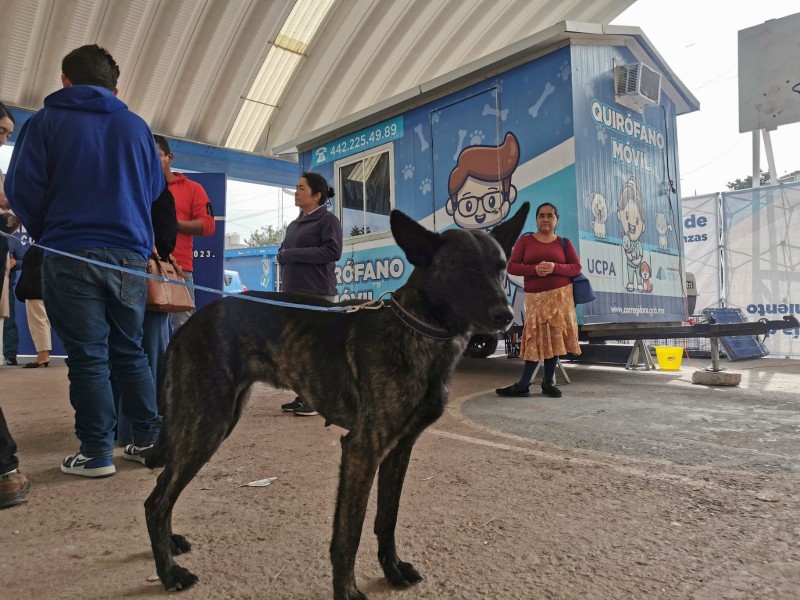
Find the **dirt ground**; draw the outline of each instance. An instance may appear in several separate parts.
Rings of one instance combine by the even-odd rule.
[[[733,409],[707,404],[727,391],[692,387],[687,369],[672,376],[607,368],[600,388],[598,371],[583,365],[566,366],[573,380],[560,400],[494,398],[491,390],[514,381],[520,362],[501,360],[463,360],[452,384],[450,405],[444,417],[421,437],[412,457],[400,510],[397,537],[400,557],[415,564],[426,579],[414,588],[398,592],[387,587],[376,558],[373,493],[356,566],[358,585],[372,599],[661,599],[724,600],[800,599],[800,468],[788,457],[800,455],[797,401],[800,368],[782,369],[780,383],[771,383],[769,365],[755,372],[729,397]],[[322,418],[281,414],[279,406],[293,395],[258,386],[236,431],[182,495],[175,509],[174,530],[187,536],[195,548],[177,561],[199,575],[201,583],[179,597],[193,599],[323,599],[332,597],[328,554],[342,430],[324,427]],[[28,504],[0,512],[2,598],[29,599],[172,598],[156,579],[141,505],[154,485],[156,473],[116,457],[117,475],[93,481],[64,475],[57,469],[61,458],[77,448],[67,393],[66,367],[56,364],[47,369],[27,370],[0,366],[3,409],[19,447],[21,468],[33,482]],[[695,403],[706,402],[707,413],[735,410],[778,420],[743,447],[732,440],[694,437],[695,459],[684,461],[681,422],[688,408],[674,405],[675,419],[661,422],[669,412],[618,413],[612,424],[592,423],[597,395],[657,380],[664,405],[696,394]],[[593,409],[574,418],[555,419],[553,410],[584,405]],[[536,424],[550,419],[560,434],[547,437]],[[277,476],[268,487],[242,487],[246,482]],[[672,453],[658,454],[663,440],[672,440]],[[653,399],[653,392],[642,393],[638,405]],[[766,460],[738,460],[743,453]],[[661,441],[645,438],[657,429]]]

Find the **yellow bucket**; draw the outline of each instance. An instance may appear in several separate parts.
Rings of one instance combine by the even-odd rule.
[[[659,367],[662,370],[669,370],[676,371],[680,369],[684,349],[682,347],[660,346],[655,346],[656,355]]]

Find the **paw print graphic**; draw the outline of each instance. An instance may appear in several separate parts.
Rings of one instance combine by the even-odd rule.
[[[477,145],[482,144],[485,138],[484,134],[483,134],[482,130],[475,129],[470,135],[470,145]]]
[[[604,145],[605,145],[607,139],[607,135],[605,132],[604,128],[598,125],[597,127],[596,125],[597,133],[597,138],[603,146]]]
[[[402,171],[403,175],[403,179],[406,180],[413,178],[414,170],[414,166],[410,164],[406,164],[408,165],[405,165]]]
[[[432,114],[431,119],[432,123],[434,124],[439,123],[440,119],[440,111],[437,111]]]
[[[567,81],[570,76],[571,72],[569,64],[566,60],[560,68],[558,76],[564,81]]]
[[[426,177],[422,181],[419,188],[423,195],[426,195],[432,191],[432,183],[431,179]]]

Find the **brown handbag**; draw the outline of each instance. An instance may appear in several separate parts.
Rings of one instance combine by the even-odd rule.
[[[182,312],[194,310],[195,306],[188,289],[184,283],[184,279],[170,262],[162,261],[150,258],[147,264],[147,274],[156,275],[162,279],[147,278],[147,293],[146,306],[147,310],[158,312]]]

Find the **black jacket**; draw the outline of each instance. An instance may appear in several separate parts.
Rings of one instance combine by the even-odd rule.
[[[43,298],[42,291],[42,281],[41,270],[44,256],[44,252],[39,246],[31,246],[25,254],[22,264],[22,272],[16,285],[15,292],[16,298],[21,302],[28,300],[40,300]]]
[[[161,194],[151,206],[151,215],[153,228],[155,236],[155,244],[157,253],[162,260],[166,261],[175,248],[178,231],[178,223],[176,213],[174,198],[166,185],[165,180],[165,187]]]

